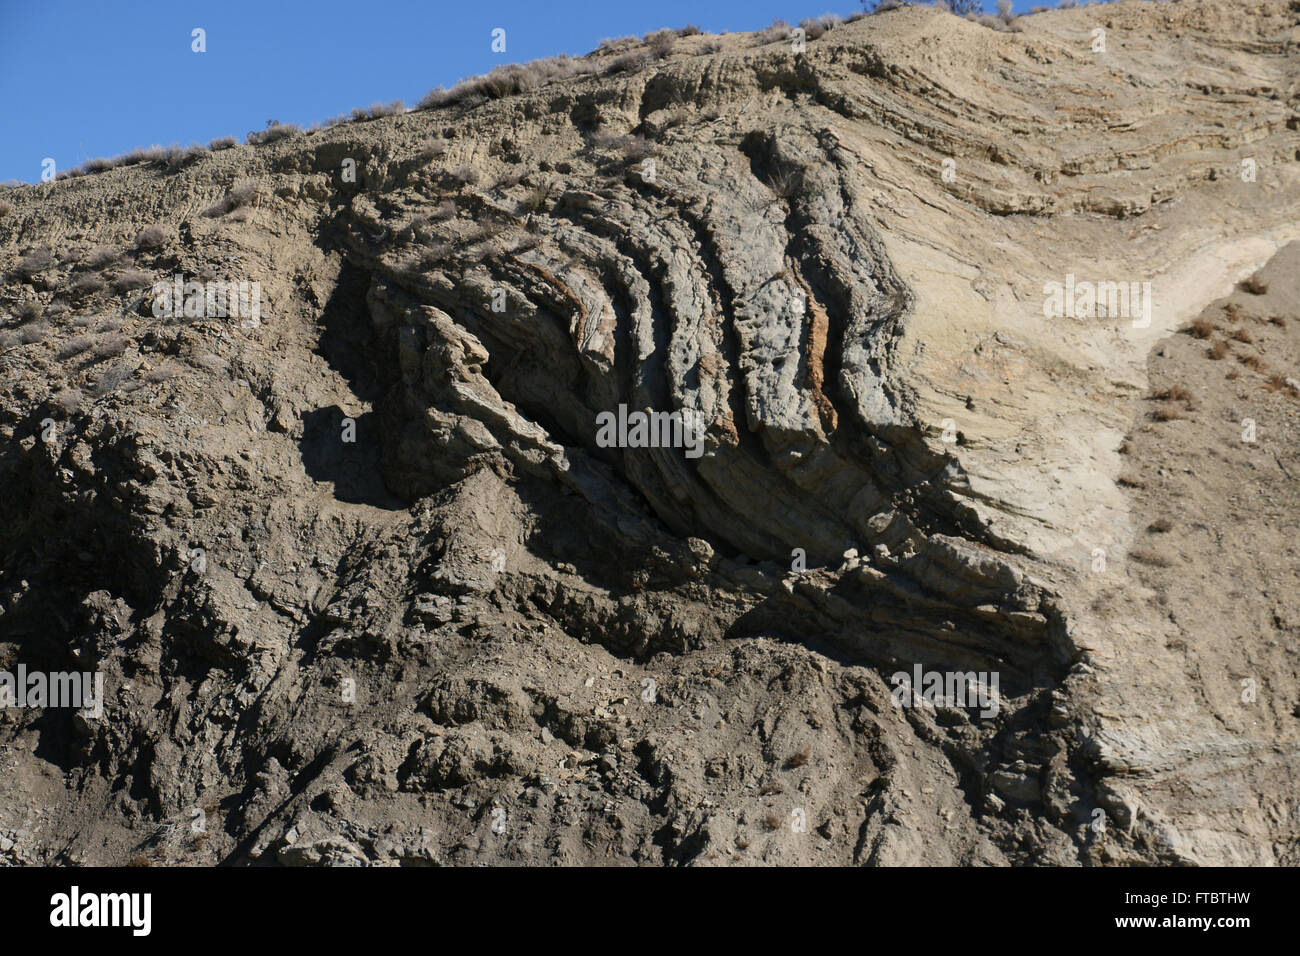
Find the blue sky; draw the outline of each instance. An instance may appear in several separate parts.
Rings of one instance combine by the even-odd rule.
[[[606,38],[695,23],[708,32],[758,30],[779,17],[793,23],[828,11],[846,15],[862,8],[859,0],[548,0],[475,2],[432,0],[83,0],[0,0],[0,180],[38,181],[43,157],[53,157],[60,171],[97,156],[112,157],[138,146],[203,143],[223,134],[242,138],[271,119],[308,125],[374,102],[402,99],[410,106],[437,84],[447,85],[507,62],[519,62],[560,53],[584,54]],[[506,53],[492,53],[490,33],[496,26],[506,29]],[[192,29],[206,30],[206,53],[191,52]],[[1018,11],[1044,0],[1015,0]]]

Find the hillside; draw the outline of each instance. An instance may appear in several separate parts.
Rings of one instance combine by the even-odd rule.
[[[466,96],[445,105],[9,190],[0,222],[0,668],[102,671],[107,693],[102,719],[58,709],[0,708],[0,861],[43,863],[1226,864],[1300,864],[1300,562],[1295,533],[1300,517],[1300,12],[1288,0],[1129,2],[1024,16],[1009,33],[917,6],[839,24],[795,54],[786,35],[679,36],[644,55],[614,46],[539,87]],[[621,408],[698,415],[700,452],[598,443],[598,416]],[[895,673],[998,674],[997,710],[896,705]],[[183,282],[257,283],[257,314],[161,316],[158,286]],[[1123,282],[1133,295],[1082,315],[1053,313],[1049,288]]]

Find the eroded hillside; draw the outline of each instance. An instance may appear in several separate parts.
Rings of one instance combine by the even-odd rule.
[[[0,709],[0,851],[11,861],[110,863],[812,863],[931,864],[1296,863],[1298,730],[1296,494],[1300,308],[1300,13],[1285,1],[1184,0],[1046,12],[1001,33],[929,8],[906,8],[836,27],[795,52],[787,38],[682,36],[662,58],[572,76],[535,89],[218,150],[171,169],[151,163],[10,191],[0,227],[0,310],[11,314],[0,360],[0,667],[104,673],[103,717],[56,709]],[[597,419],[619,408],[696,413],[705,426],[698,458],[678,448],[601,447]],[[897,706],[894,673],[996,673],[997,708]],[[257,316],[159,316],[157,282],[257,282]],[[1116,314],[1046,315],[1048,283],[1148,283]]]

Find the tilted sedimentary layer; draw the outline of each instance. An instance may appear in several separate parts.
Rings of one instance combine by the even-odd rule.
[[[1298,682],[1293,548],[1228,582],[1214,502],[1180,516],[1207,534],[1181,536],[1181,606],[1162,601],[1142,523],[1163,499],[1134,496],[1204,446],[1224,449],[1199,466],[1277,503],[1276,512],[1233,513],[1260,540],[1295,507],[1296,339],[1295,240],[1300,237],[1299,14],[1286,2],[1187,1],[1054,11],[1003,34],[932,9],[908,8],[834,28],[796,54],[787,39],[688,37],[637,73],[594,71],[527,92],[221,150],[170,171],[149,165],[14,190],[0,227],[1,307],[14,314],[3,354],[0,666],[105,674],[103,717],[52,708],[0,710],[6,757],[0,845],[13,861],[303,863],[539,862],[1062,863],[1295,863]],[[1270,260],[1260,293],[1235,293],[1261,326],[1238,344],[1241,373],[1172,432],[1149,422],[1153,354],[1199,386],[1222,369],[1176,332]],[[699,415],[703,453],[598,443],[598,415],[620,409]],[[152,282],[258,282],[260,316],[160,318]],[[996,674],[997,708],[898,706],[895,673]],[[1048,286],[1132,282],[1148,296],[1086,315],[1046,315]],[[1218,433],[1243,416],[1268,425],[1250,446]],[[1246,608],[1260,617],[1250,634],[1232,633]]]

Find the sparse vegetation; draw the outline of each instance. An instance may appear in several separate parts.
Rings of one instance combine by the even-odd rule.
[[[74,336],[63,343],[57,351],[57,357],[62,360],[70,359],[90,350],[94,343],[93,338],[89,335],[84,334]]]
[[[153,225],[141,230],[136,237],[135,245],[138,250],[147,251],[154,251],[163,247],[169,239],[169,233],[165,228],[159,225]]]
[[[1240,328],[1233,330],[1229,337],[1233,340],[1243,343],[1254,343],[1254,338],[1248,329],[1244,328]]]
[[[1229,354],[1230,348],[1226,341],[1216,341],[1207,351],[1208,357],[1213,360],[1221,360]]]
[[[1163,568],[1171,567],[1173,563],[1169,558],[1162,554],[1148,549],[1139,548],[1134,550],[1129,553],[1129,557],[1133,560],[1152,567]]]
[[[213,151],[217,151],[227,149],[238,145],[237,139],[232,136],[223,136],[214,139],[208,144],[208,148]]]
[[[1147,529],[1149,533],[1168,533],[1173,527],[1173,523],[1168,517],[1161,517],[1149,525]]]
[[[11,274],[19,278],[28,280],[49,269],[55,264],[53,255],[48,248],[41,247],[33,250],[20,258],[12,269]]]
[[[1198,318],[1192,322],[1188,329],[1189,333],[1195,338],[1200,339],[1209,339],[1218,327],[1205,318]]]
[[[1238,357],[1241,363],[1254,371],[1263,371],[1268,367],[1266,362],[1259,356],[1254,354]]]
[[[1175,402],[1169,401],[1163,403],[1152,412],[1152,419],[1163,422],[1175,420],[1184,417],[1184,409]]]
[[[112,282],[114,289],[120,293],[130,292],[151,285],[152,278],[150,273],[136,268],[127,268],[118,273],[114,278]]]
[[[260,131],[249,131],[244,142],[248,145],[263,145],[276,142],[302,133],[301,127],[296,124],[282,124],[275,121],[269,121],[267,127]]]
[[[1263,295],[1267,293],[1269,289],[1269,285],[1265,282],[1261,280],[1258,274],[1251,276],[1242,283],[1242,288],[1249,293],[1256,295]]]
[[[790,24],[779,18],[766,28],[755,35],[755,45],[763,45],[789,38],[791,29]]]
[[[105,289],[107,283],[101,276],[92,273],[80,276],[70,284],[69,290],[74,296],[83,297],[95,294]]]

